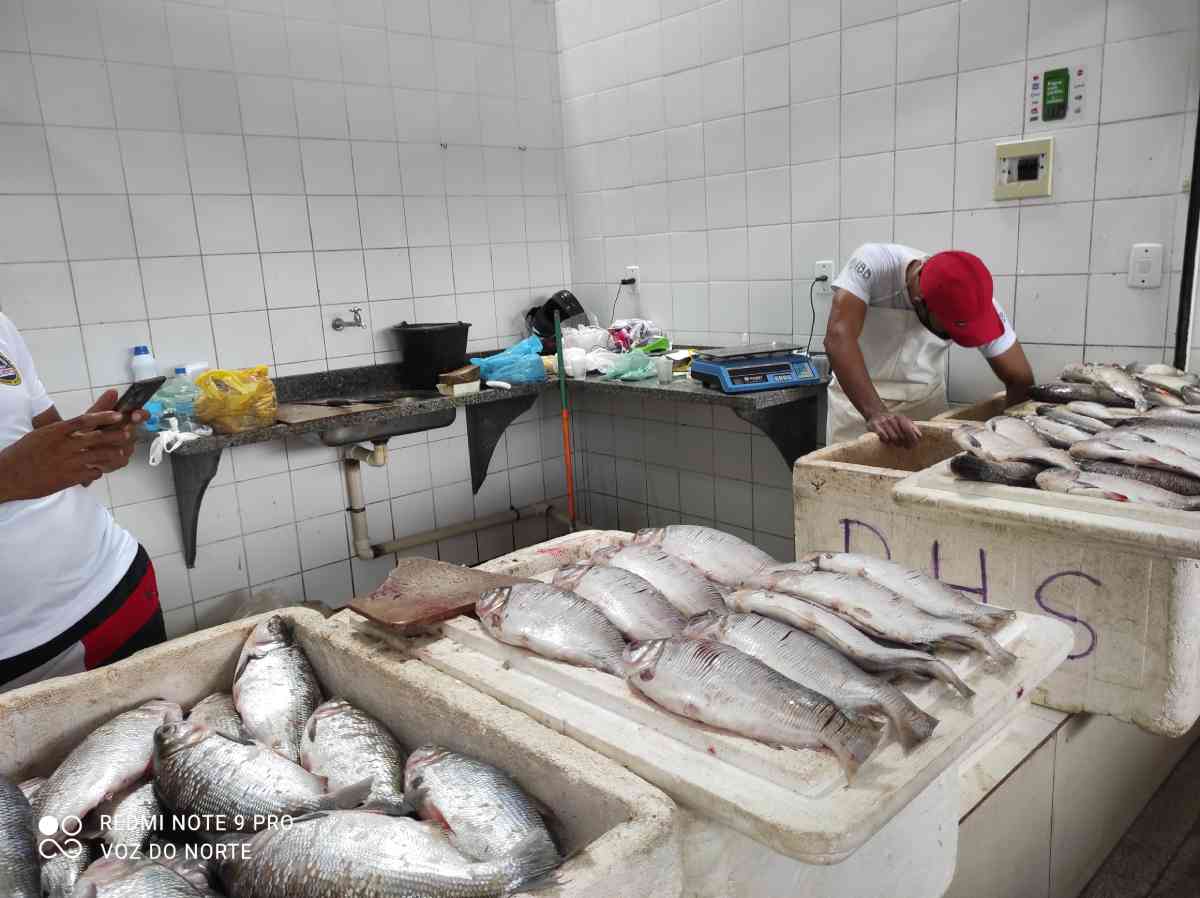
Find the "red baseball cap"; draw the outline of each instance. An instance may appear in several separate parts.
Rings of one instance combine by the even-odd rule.
[[[934,254],[924,264],[919,275],[920,294],[928,309],[933,313],[954,342],[965,347],[977,347],[997,339],[1004,333],[1004,327],[993,303],[993,278],[984,263],[975,255],[961,251],[945,251]]]

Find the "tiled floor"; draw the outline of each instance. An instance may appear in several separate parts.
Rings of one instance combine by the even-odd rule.
[[[1196,898],[1200,893],[1200,745],[1199,743],[1176,768],[1110,855],[1079,898]]]

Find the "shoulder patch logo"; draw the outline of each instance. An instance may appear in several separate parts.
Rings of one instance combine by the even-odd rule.
[[[19,386],[22,382],[20,371],[16,367],[6,356],[0,353],[0,386]]]
[[[857,257],[852,257],[849,262],[850,267],[854,271],[863,279],[870,280],[872,276],[872,270],[866,263]]]

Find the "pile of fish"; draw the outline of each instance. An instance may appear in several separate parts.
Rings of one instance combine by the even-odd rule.
[[[239,898],[497,898],[553,885],[562,857],[534,803],[502,769],[438,746],[423,746],[409,753],[380,721],[340,699],[324,700],[324,690],[285,618],[277,615],[260,622],[243,648],[230,694],[215,694],[196,704],[185,720],[179,704],[156,699],[118,715],[91,732],[48,777],[15,785],[0,777],[0,894],[6,898],[193,898],[200,895]]]
[[[1072,365],[1063,371],[1063,382],[1036,386],[1031,392],[1036,413],[1010,414],[991,419],[982,426],[963,426],[954,433],[955,442],[967,452],[951,460],[952,472],[965,479],[1186,510],[1200,510],[1200,378],[1166,365],[1137,363],[1125,369],[1106,365]]]
[[[849,780],[883,740],[884,724],[907,751],[929,738],[938,723],[893,684],[892,677],[907,675],[941,681],[968,699],[973,692],[932,648],[979,652],[998,665],[1015,660],[990,634],[1015,616],[1011,611],[977,603],[937,580],[888,561],[850,553],[820,553],[794,564],[784,564],[736,536],[702,526],[674,525],[640,531],[631,543],[600,549],[587,561],[558,569],[549,583],[529,582],[491,590],[480,596],[476,608],[482,627],[498,640],[555,660],[597,669],[623,678],[632,690],[677,715],[776,746],[829,749],[838,758]]]

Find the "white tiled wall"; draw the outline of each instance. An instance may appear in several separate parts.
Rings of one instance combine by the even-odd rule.
[[[523,311],[570,278],[553,4],[534,0],[0,0],[0,308],[22,331],[63,414],[79,412],[103,387],[127,383],[130,346],[150,342],[164,368],[198,359],[224,367],[266,363],[281,375],[392,360],[390,326],[401,321],[472,321],[472,349],[505,345],[520,333]],[[202,509],[198,564],[190,573],[183,564],[169,465],[150,470],[141,455],[131,468],[94,487],[154,556],[173,633],[227,615],[252,587],[334,603],[372,588],[395,561],[350,562],[342,483],[333,449],[275,443],[228,452]],[[561,480],[558,442],[542,439],[536,411],[510,428],[478,497],[468,487],[463,419],[444,431],[394,441],[389,468],[365,473],[372,539],[415,532],[541,498]],[[441,557],[473,561],[546,536],[533,524],[441,543]],[[360,304],[369,329],[333,332],[328,323]]]
[[[1158,359],[1172,344],[1186,202],[1182,180],[1190,169],[1200,75],[1200,0],[557,0],[565,152],[576,285],[598,315],[608,315],[615,281],[628,263],[641,266],[642,289],[618,311],[642,310],[681,337],[720,343],[751,337],[791,337],[806,343],[813,323],[807,294],[816,260],[843,260],[861,242],[896,240],[930,251],[954,246],[979,253],[996,277],[997,297],[1010,313],[1040,377],[1051,377],[1062,362],[1081,358]],[[1027,133],[1056,136],[1055,195],[1047,199],[994,203],[990,187],[995,143]],[[1087,66],[1086,113],[1069,127],[1026,126],[1023,102],[1029,73],[1071,63]],[[1130,243],[1161,241],[1171,262],[1161,289],[1137,292],[1124,285]],[[951,398],[965,402],[992,393],[998,384],[977,352],[954,350],[948,371]],[[817,300],[815,330],[819,344],[829,303]]]

